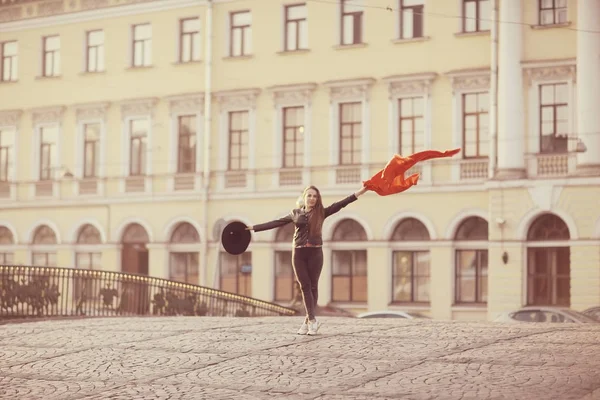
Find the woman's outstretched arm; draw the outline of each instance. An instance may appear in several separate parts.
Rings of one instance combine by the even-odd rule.
[[[363,186],[361,189],[345,198],[339,201],[335,202],[329,206],[325,208],[325,217],[327,217],[340,211],[340,210],[358,199],[358,197],[365,193],[368,190]]]
[[[272,229],[283,226],[291,222],[292,222],[292,213],[290,212],[289,214],[283,217],[264,223],[252,226],[252,225],[246,227],[246,230],[252,230],[258,232],[267,230]]]

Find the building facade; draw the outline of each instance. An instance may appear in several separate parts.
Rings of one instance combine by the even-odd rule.
[[[503,311],[529,304],[565,305],[579,310],[600,303],[600,34],[600,3],[594,0],[515,1],[511,0],[361,0],[351,1],[215,0],[3,0],[0,13],[0,262],[133,272],[209,286],[283,304],[290,303],[295,293],[291,262],[291,227],[253,234],[249,251],[239,256],[226,255],[220,244],[220,229],[231,219],[253,224],[277,218],[293,208],[304,187],[312,183],[321,189],[324,203],[331,203],[357,190],[396,153],[405,155],[426,149],[463,149],[455,158],[423,162],[412,170],[421,174],[418,185],[399,195],[382,197],[370,192],[324,222],[325,263],[320,282],[320,304],[333,304],[356,311],[394,309],[417,311],[441,319],[488,319]]]

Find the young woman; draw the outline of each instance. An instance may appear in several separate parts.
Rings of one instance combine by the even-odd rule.
[[[319,190],[313,186],[308,186],[303,193],[303,206],[292,210],[289,214],[281,218],[265,223],[247,227],[246,229],[258,232],[276,228],[294,222],[295,230],[293,241],[292,263],[297,281],[299,282],[307,315],[297,334],[316,335],[321,323],[316,321],[315,314],[318,296],[318,283],[323,264],[322,239],[322,226],[324,219],[338,212],[343,208],[354,201],[368,190],[364,187],[345,198],[324,208]]]

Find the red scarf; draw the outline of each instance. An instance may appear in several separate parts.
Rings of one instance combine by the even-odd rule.
[[[418,173],[413,174],[406,179],[403,174],[418,162],[435,158],[451,157],[461,151],[460,147],[458,149],[448,150],[442,152],[434,150],[427,150],[413,154],[407,157],[403,157],[397,154],[389,161],[385,167],[374,175],[368,180],[363,182],[363,186],[370,190],[375,192],[381,196],[385,196],[402,192],[417,184],[419,177]]]

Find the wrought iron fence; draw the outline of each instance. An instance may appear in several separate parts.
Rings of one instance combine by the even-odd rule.
[[[294,309],[248,297],[199,286],[140,275],[117,272],[49,267],[17,266],[0,266],[0,320],[27,317],[151,315],[158,316],[223,316],[242,317],[294,315],[298,312]]]

